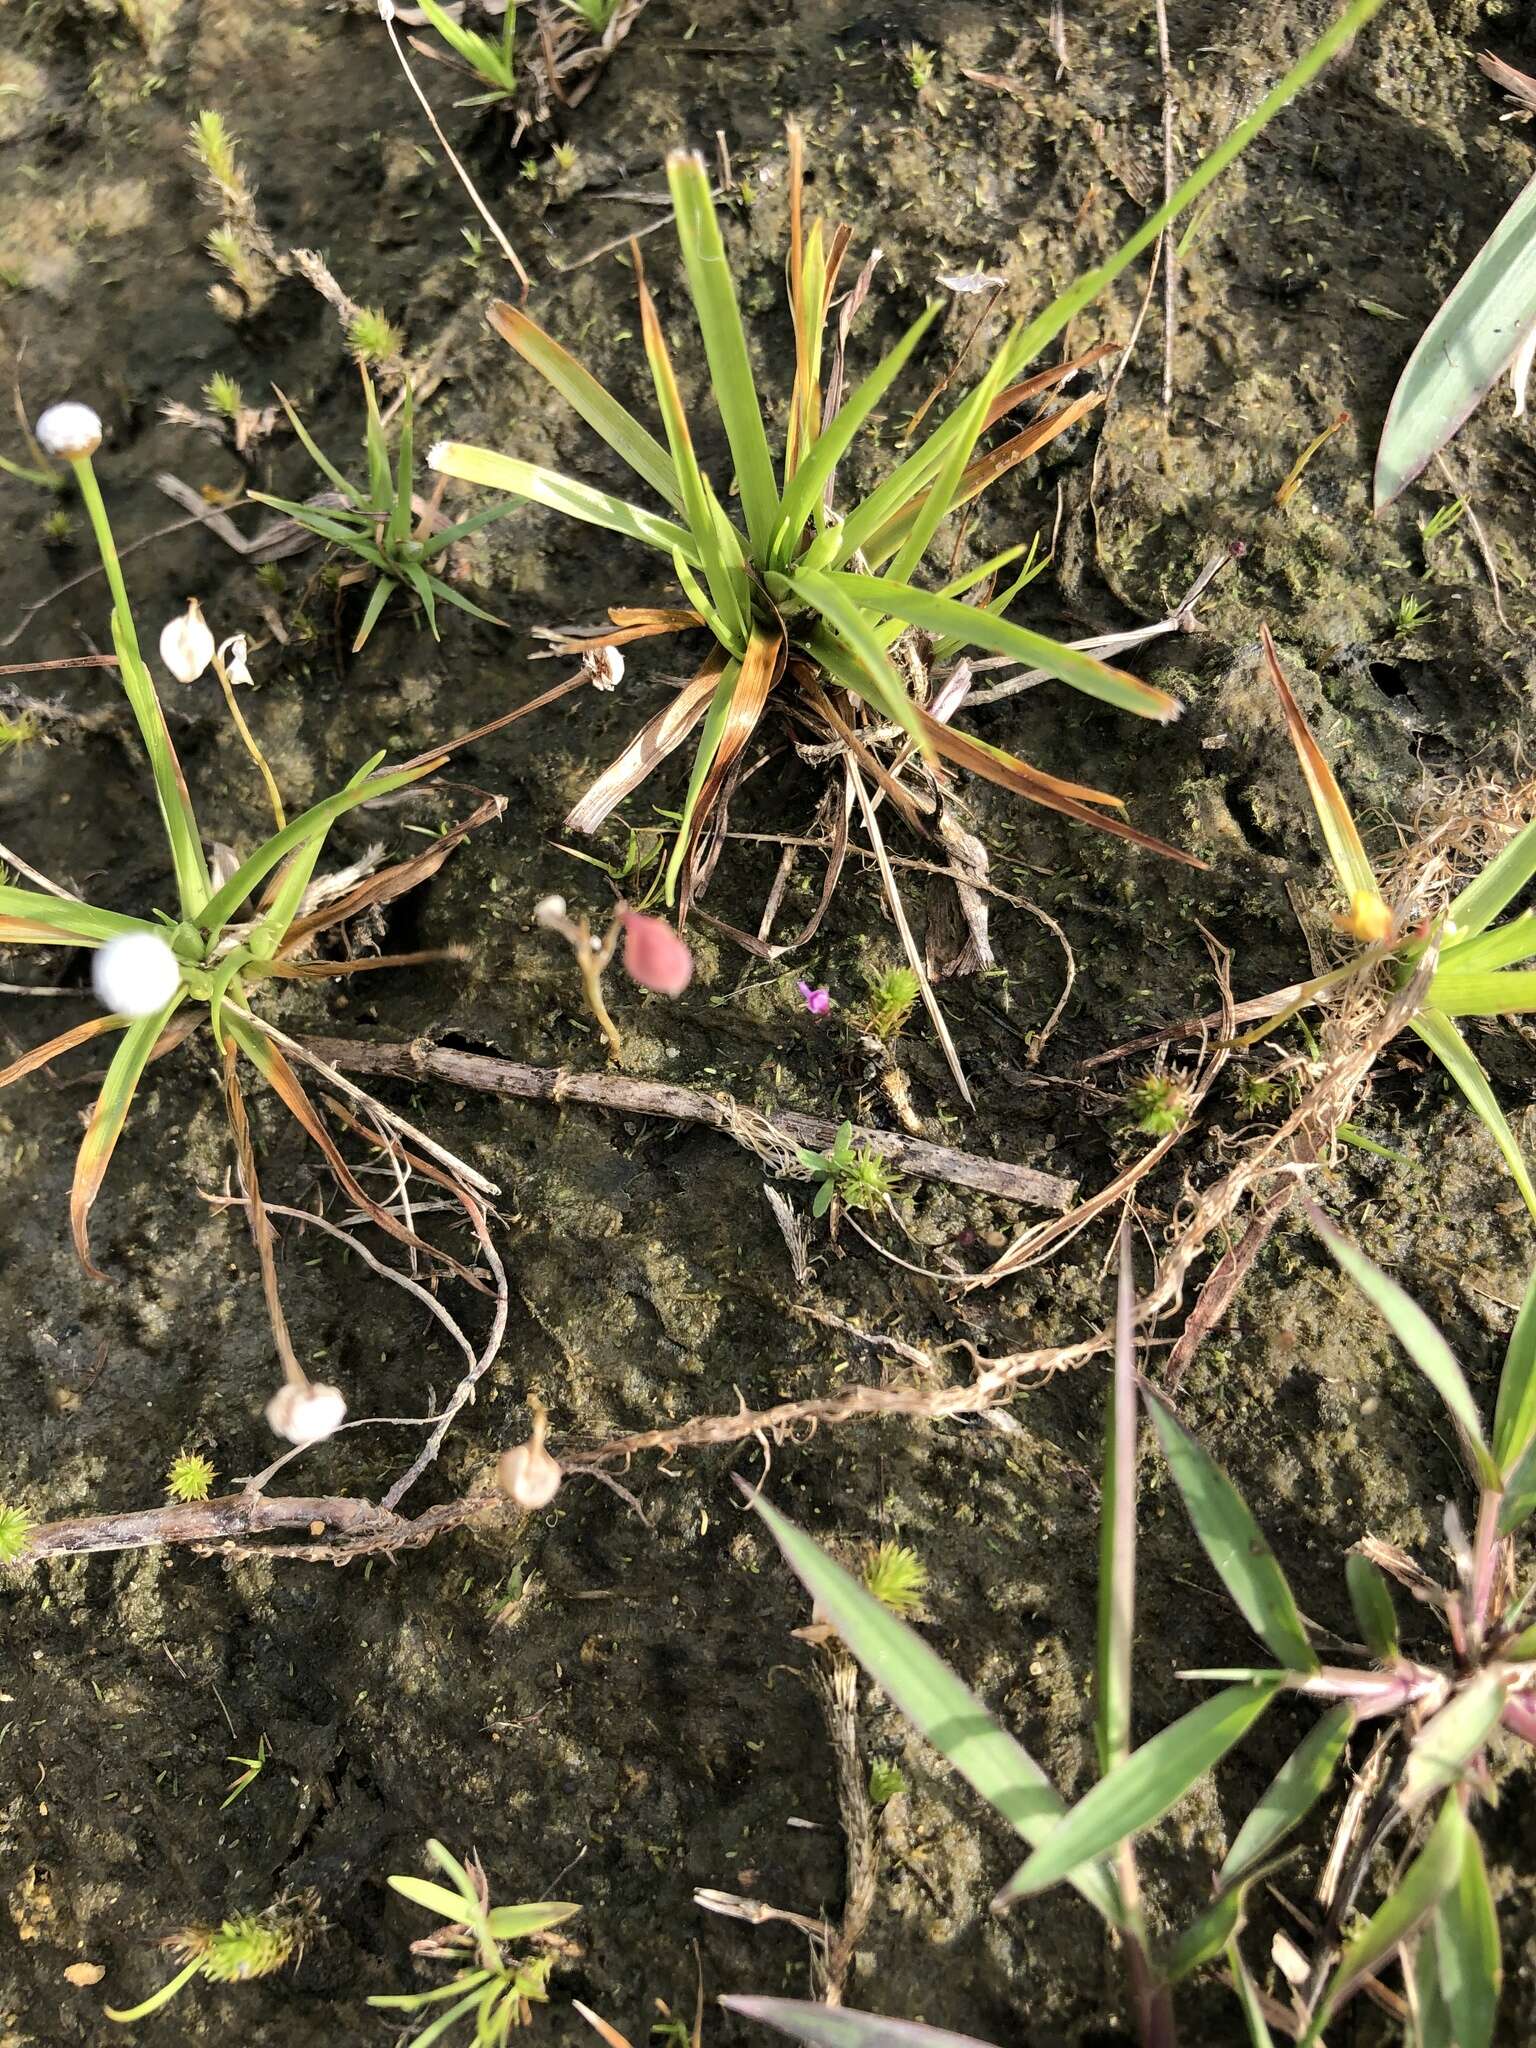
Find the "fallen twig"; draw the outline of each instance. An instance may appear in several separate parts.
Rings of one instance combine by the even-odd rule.
[[[537,1067],[498,1057],[465,1053],[420,1039],[407,1044],[311,1038],[302,1041],[304,1051],[330,1068],[410,1079],[435,1078],[514,1099],[575,1103],[622,1113],[702,1124],[726,1134],[785,1173],[804,1175],[795,1148],[823,1149],[836,1138],[835,1123],[779,1108],[768,1115],[727,1095],[623,1076]],[[853,1142],[877,1153],[907,1174],[1053,1210],[1064,1210],[1073,1199],[1076,1184],[1031,1168],[985,1158],[894,1132],[855,1126]]]

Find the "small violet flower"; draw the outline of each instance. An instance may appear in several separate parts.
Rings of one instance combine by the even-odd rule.
[[[823,987],[812,987],[803,980],[797,980],[796,987],[806,1010],[811,1016],[818,1017],[825,1016],[830,1010],[832,1003],[829,991]]]

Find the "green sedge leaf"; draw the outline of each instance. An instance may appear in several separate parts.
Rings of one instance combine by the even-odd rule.
[[[844,580],[820,572],[796,571],[790,578],[796,597],[816,611],[843,643],[864,679],[863,691],[887,717],[902,727],[926,754],[931,751],[907,687],[870,622],[843,584]]]
[[[274,385],[273,389],[296,436],[310,458],[327,478],[353,505],[361,507],[365,502],[364,494],[341,473],[320,448],[303,424],[296,410],[281,390]]]
[[[77,935],[84,941],[102,943],[116,935],[148,932],[160,935],[162,928],[153,921],[130,917],[41,892],[0,883],[0,915],[30,920],[46,925],[52,930]]]
[[[1439,1060],[1496,1143],[1529,1210],[1536,1217],[1536,1191],[1520,1147],[1494,1095],[1486,1073],[1453,1021],[1434,1009],[1426,1008],[1409,1020],[1409,1027],[1421,1038]]]
[[[1346,1555],[1345,1568],[1348,1593],[1362,1638],[1374,1657],[1384,1662],[1394,1659],[1399,1653],[1396,1610],[1385,1577],[1370,1559],[1356,1551]]]
[[[1412,1974],[1414,1989],[1412,2048],[1457,2048],[1454,2024],[1444,1998],[1440,1983],[1436,1936],[1439,1920],[1438,1908],[1424,1932],[1413,1946]]]
[[[1536,324],[1536,180],[1534,176],[1523,188],[1441,306],[1415,348],[1392,396],[1378,451],[1373,486],[1374,510],[1378,513],[1395,500],[1455,434],[1507,368]]]
[[[1261,1717],[1285,1680],[1279,1674],[1262,1683],[1236,1685],[1205,1701],[1150,1740],[1092,1787],[998,1893],[994,1907],[1043,1891],[1160,1821]]]
[[[855,437],[906,364],[939,311],[939,302],[931,303],[875,368],[851,393],[824,432],[816,437],[785,490],[774,546],[774,561],[786,565],[792,561],[802,534],[824,492],[828,480],[847,453]]]
[[[540,504],[585,523],[636,539],[670,557],[676,548],[696,567],[702,567],[692,534],[686,528],[600,490],[534,464],[465,443],[438,443],[427,455],[428,466],[436,472],[509,493],[528,502]]]
[[[1527,1013],[1536,1009],[1536,969],[1510,969],[1501,972],[1470,970],[1457,966],[1436,969],[1425,996],[1429,1006],[1447,1017],[1494,1017]]]
[[[739,310],[703,160],[696,152],[673,152],[667,158],[667,176],[674,203],[677,236],[705,348],[714,396],[731,452],[754,559],[766,563],[778,521],[779,494]]]
[[[89,1218],[129,1112],[135,1091],[161,1034],[186,998],[184,989],[179,991],[159,1013],[132,1021],[125,1030],[110,1063],[76,1158],[70,1198],[70,1221],[75,1248],[83,1269],[94,1279],[105,1278],[92,1260],[88,1232]]]
[[[390,1874],[388,1884],[404,1897],[453,1923],[462,1923],[473,1909],[470,1901],[444,1886],[412,1876]]]
[[[897,618],[931,632],[954,637],[958,642],[1013,657],[1117,708],[1166,723],[1182,711],[1178,700],[1126,673],[978,607],[889,578],[839,572],[829,580],[867,611]]]
[[[1047,1841],[1066,1813],[1065,1803],[1042,1770],[998,1723],[908,1623],[898,1618],[758,1494],[752,1501],[788,1562],[846,1647],[919,1732],[1028,1843]],[[1123,1924],[1118,1892],[1110,1875],[1096,1862],[1078,1859],[1069,1879],[1112,1925]]]
[[[1138,1425],[1134,1279],[1129,1228],[1124,1227],[1120,1236],[1113,1368],[1106,1410],[1101,1497],[1095,1695],[1095,1733],[1101,1776],[1123,1762],[1131,1751],[1132,1650],[1134,1627],[1136,1548],[1136,1441]]]
[[[1438,1968],[1439,1989],[1453,2024],[1456,2048],[1492,2048],[1502,1981],[1502,1967],[1497,1917],[1477,1830],[1466,1828],[1460,1869],[1455,1884],[1444,1893],[1425,1943],[1434,1943]]]
[[[1343,1756],[1354,1724],[1354,1710],[1344,1702],[1330,1709],[1314,1726],[1282,1766],[1243,1822],[1217,1876],[1223,1890],[1252,1875],[1300,1822],[1326,1790]]]
[[[951,440],[928,493],[888,568],[888,580],[905,585],[923,558],[950,508],[982,431],[993,399],[1004,387],[1008,366],[1005,348],[963,404],[960,423]]]
[[[1245,1502],[1226,1474],[1156,1395],[1146,1390],[1147,1407],[1195,1531],[1231,1599],[1280,1664],[1289,1671],[1311,1673],[1319,1666],[1286,1578]]]
[[[1447,908],[1447,925],[1454,925],[1456,946],[1486,930],[1536,873],[1536,820],[1531,821]]]
[[[381,575],[375,583],[370,595],[352,647],[354,653],[359,652],[366,643],[396,586],[390,578]]]
[[[1265,2017],[1261,1998],[1234,1937],[1227,1950],[1227,1960],[1247,2028],[1250,2048],[1273,2048],[1273,2038]]]
[[[411,532],[414,471],[414,411],[411,387],[408,382],[403,389],[394,487],[386,535],[387,541],[397,544],[404,541]]]
[[[1335,2013],[1363,1980],[1421,1928],[1459,1877],[1468,1825],[1454,1794],[1445,1800],[1428,1840],[1391,1895],[1347,1945],[1303,2039],[1301,2048],[1312,2048]]]
[[[1246,1884],[1239,1884],[1215,1897],[1184,1931],[1158,1965],[1158,1977],[1166,1984],[1175,1985],[1224,1951],[1242,1929],[1246,1916]]]
[[[767,2025],[811,2048],[987,2048],[974,2038],[929,2025],[879,2016],[817,2002],[765,1997],[722,1995],[717,2002],[727,2010]]]
[[[1536,1510],[1536,1438],[1533,1438],[1515,1464],[1506,1481],[1497,1530],[1501,1537],[1513,1534]]]
[[[1337,1231],[1320,1210],[1308,1204],[1309,1219],[1340,1267],[1383,1317],[1415,1366],[1435,1389],[1453,1419],[1474,1472],[1483,1486],[1498,1487],[1499,1475],[1486,1447],[1477,1408],[1461,1369],[1443,1336],[1410,1296]]]
[[[1482,971],[1516,965],[1536,955],[1536,912],[1526,912],[1504,925],[1469,936],[1445,927],[1437,972],[1459,975],[1470,970]]]
[[[722,669],[712,697],[691,767],[689,781],[672,851],[665,874],[665,901],[670,906],[674,900],[676,884],[691,840],[695,813],[711,769],[719,752],[729,718],[733,699],[741,674],[741,663],[733,658]]]
[[[574,358],[527,315],[504,301],[495,301],[486,314],[492,329],[527,361],[634,472],[647,482],[667,504],[680,511],[683,504],[679,481],[670,456],[653,435]]]
[[[566,1902],[541,1902],[521,1904],[493,1909],[486,1915],[486,1926],[493,1939],[499,1941],[522,1940],[558,1925],[574,1916],[582,1910],[578,1904]]]
[[[450,546],[494,521],[508,516],[518,509],[517,500],[506,503],[487,506],[468,516],[436,531],[422,540],[422,560],[430,560]]]

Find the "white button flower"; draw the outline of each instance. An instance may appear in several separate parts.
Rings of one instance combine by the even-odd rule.
[[[67,401],[55,404],[46,409],[36,422],[35,437],[41,448],[55,458],[73,461],[87,458],[100,445],[103,434],[102,423],[96,411],[82,403]]]
[[[347,1402],[338,1388],[323,1383],[311,1382],[304,1386],[284,1385],[272,1398],[266,1406],[266,1419],[275,1433],[297,1446],[306,1446],[330,1437],[341,1424],[347,1411]]]
[[[170,1002],[181,982],[181,968],[168,942],[153,932],[141,932],[115,936],[96,952],[93,963],[93,987],[104,1008],[114,1014],[134,1018],[153,1016]]]

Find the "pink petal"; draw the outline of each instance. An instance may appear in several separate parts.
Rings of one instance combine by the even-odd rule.
[[[688,986],[693,970],[693,958],[687,945],[663,920],[631,911],[625,918],[623,961],[626,972],[641,986],[669,996],[679,996]]]

